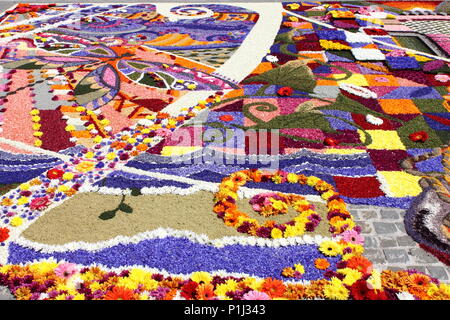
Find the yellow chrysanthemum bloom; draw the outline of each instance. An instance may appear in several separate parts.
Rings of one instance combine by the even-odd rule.
[[[78,293],[74,295],[73,300],[85,300],[85,298],[84,294],[82,294]]]
[[[22,225],[23,221],[24,220],[20,217],[15,217],[11,219],[10,224],[10,225],[14,227],[18,227],[18,226]]]
[[[289,237],[293,237],[301,235],[304,233],[301,228],[289,225],[287,225],[285,230],[284,233],[284,237],[288,238]]]
[[[333,241],[324,241],[320,244],[319,249],[324,255],[329,256],[335,256],[341,254],[342,254],[342,250],[341,246],[337,243]]]
[[[264,280],[258,280],[254,278],[250,277],[249,278],[245,278],[243,281],[244,284],[250,288],[254,290],[259,290]]]
[[[24,191],[29,190],[31,186],[29,185],[31,184],[25,183],[24,183],[20,185],[19,188],[19,189]]]
[[[301,264],[294,264],[295,270],[296,271],[302,274],[306,273],[305,272],[304,266]]]
[[[65,185],[61,185],[58,187],[58,191],[65,192],[69,190],[70,188],[69,186]]]
[[[67,125],[65,128],[65,130],[71,132],[69,131],[74,131],[75,130],[75,126],[71,125]]]
[[[313,187],[316,183],[320,181],[320,180],[322,180],[317,177],[313,176],[309,176],[307,179],[307,185]]]
[[[65,172],[62,177],[63,180],[72,180],[74,178],[74,174],[71,172]]]
[[[84,161],[76,165],[76,170],[77,170],[84,173],[90,171],[94,169],[95,165],[95,163],[93,162]]]
[[[274,239],[278,239],[283,237],[283,231],[281,231],[281,230],[277,228],[273,228],[271,232],[271,237]]]
[[[191,280],[195,282],[200,283],[202,282],[208,284],[210,283],[212,279],[211,275],[208,272],[200,271],[199,272],[195,272],[191,274]]]
[[[90,159],[88,158],[93,158],[94,157],[94,153],[91,151],[87,152],[84,156],[84,157]]]
[[[97,135],[93,140],[94,143],[99,143],[103,141],[103,138],[99,135]]]
[[[298,181],[298,175],[294,173],[288,173],[287,177],[287,181],[290,183],[297,183]]]
[[[280,200],[270,199],[273,208],[280,211],[287,210],[287,208],[288,208],[286,203]]]
[[[17,201],[17,204],[20,205],[21,205],[25,204],[29,202],[29,199],[26,197],[22,197],[24,196],[20,197]]]

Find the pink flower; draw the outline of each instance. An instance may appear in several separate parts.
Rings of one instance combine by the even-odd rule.
[[[78,272],[78,270],[75,264],[71,263],[61,263],[55,270],[55,274],[60,277],[65,279],[69,279],[70,278]]]
[[[171,134],[172,131],[168,129],[162,128],[157,130],[156,131],[156,135],[159,136],[166,137]]]
[[[45,209],[49,206],[51,202],[47,196],[43,197],[34,198],[31,202],[30,205],[30,209],[33,210],[39,210],[41,211]]]
[[[355,244],[362,245],[364,242],[364,238],[359,233],[352,229],[353,230],[347,230],[342,233],[343,240],[350,243]]]
[[[406,56],[406,52],[404,50],[398,49],[396,49],[386,54],[386,56],[393,57],[399,57]]]
[[[445,74],[438,74],[434,76],[435,80],[439,81],[440,82],[444,82],[442,83],[446,82],[450,80],[450,76],[449,76]]]
[[[250,291],[242,296],[243,300],[271,300],[270,297],[270,296],[263,292],[255,291]]]

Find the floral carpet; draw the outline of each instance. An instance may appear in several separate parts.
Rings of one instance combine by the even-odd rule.
[[[449,300],[450,285],[418,270],[378,270],[365,255],[364,237],[347,204],[405,209],[404,229],[421,250],[433,255],[447,268],[450,263],[449,141],[450,137],[450,15],[439,11],[440,2],[333,2],[302,1],[281,3],[179,4],[19,4],[0,15],[0,286],[20,300],[170,300],[174,299],[211,300],[327,299],[336,300]]]

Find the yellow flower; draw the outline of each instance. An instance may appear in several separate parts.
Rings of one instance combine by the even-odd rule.
[[[14,227],[18,227],[18,226],[22,225],[23,221],[24,220],[20,217],[15,217],[11,219],[10,224],[10,225]]]
[[[342,250],[341,246],[337,243],[333,241],[324,241],[320,244],[319,249],[324,255],[329,256],[335,256],[341,254],[342,254]]]
[[[97,135],[93,140],[94,143],[98,143],[102,142],[103,138],[101,136]]]
[[[294,264],[295,270],[296,271],[302,274],[306,273],[305,272],[304,266],[301,264]]]
[[[33,115],[38,115],[39,114],[39,110],[38,109],[34,109],[30,111],[29,114],[35,116]]]
[[[1,205],[4,206],[10,206],[14,204],[12,203],[14,203],[12,199],[8,198],[3,198],[1,202]]]
[[[298,182],[298,178],[297,174],[293,173],[288,173],[287,177],[287,181],[290,183],[296,183]]]
[[[75,131],[75,126],[71,125],[67,125],[65,128],[66,131]]]
[[[278,184],[282,183],[283,178],[279,175],[275,175],[272,177],[272,181],[276,184]]]
[[[349,268],[345,268],[341,269],[338,269],[337,273],[341,273],[345,275],[344,279],[342,281],[345,285],[349,285],[350,286],[362,277],[362,273],[357,270]]]
[[[87,152],[84,156],[86,158],[93,158],[94,157],[94,153],[91,151]]]
[[[72,180],[74,178],[74,174],[71,172],[65,172],[62,177],[63,180]]]
[[[127,141],[128,143],[133,144],[137,142],[136,138],[129,138]]]
[[[211,275],[207,272],[199,271],[200,272],[196,272],[192,273],[191,278],[192,281],[199,283],[204,282],[202,283],[208,284],[210,283],[212,279]]]
[[[73,300],[85,300],[85,298],[84,294],[76,293],[78,294],[74,295]]]
[[[229,287],[231,291],[233,291],[237,290],[238,286],[238,283],[233,279],[228,279],[225,283],[225,285]]]
[[[39,130],[41,128],[41,124],[37,123],[33,123],[32,128],[34,130]]]
[[[50,261],[43,261],[38,263],[32,264],[29,266],[30,270],[30,271],[42,274],[46,274],[53,271],[58,265],[56,262]]]
[[[327,285],[324,286],[324,293],[326,298],[334,300],[344,300],[348,299],[349,295],[348,291],[339,279],[333,277],[331,283]]]
[[[144,138],[143,141],[143,143],[148,144],[152,142],[154,140],[151,138]]]
[[[217,285],[215,290],[214,291],[216,295],[220,297],[224,297],[226,296],[226,292],[230,291],[229,287],[227,285],[223,284],[218,284],[220,285]]]
[[[42,119],[38,116],[36,115],[31,118],[32,120],[32,122],[38,122]]]
[[[299,226],[295,226],[287,225],[285,230],[284,233],[284,237],[288,238],[289,237],[293,237],[301,235],[304,233],[304,228],[302,228]]]
[[[42,141],[38,139],[37,138],[34,142],[34,144],[37,148],[38,147],[42,146]]]
[[[17,201],[17,204],[20,205],[21,205],[25,204],[29,202],[29,199],[26,197],[22,197],[24,196],[20,197]]]
[[[379,290],[383,289],[382,288],[381,274],[379,270],[375,269],[372,270],[372,275],[367,279],[367,283],[370,284],[371,288],[372,289]]]
[[[272,207],[277,210],[281,211],[283,210],[287,210],[287,208],[288,208],[286,203],[280,200],[270,199],[270,200],[272,203]]]
[[[76,169],[81,172],[87,172],[93,170],[95,166],[95,163],[93,162],[84,161],[80,163],[76,166]]]
[[[65,185],[61,185],[58,187],[58,191],[65,192],[69,190],[70,188],[69,186]]]
[[[273,228],[271,232],[271,237],[274,239],[278,239],[283,237],[283,231],[281,231],[281,230],[277,228]]]
[[[292,4],[288,4],[287,7],[291,9],[295,10],[301,7],[300,6],[298,3],[290,3]]]
[[[307,185],[309,186],[313,186],[320,181],[322,181],[317,177],[313,176],[309,176],[307,179]]]

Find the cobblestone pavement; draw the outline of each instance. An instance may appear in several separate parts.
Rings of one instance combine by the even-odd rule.
[[[375,267],[381,270],[384,269],[396,270],[405,269],[415,269],[425,273],[446,283],[450,283],[450,269],[436,258],[419,247],[419,246],[406,232],[403,220],[404,210],[400,209],[368,206],[352,205],[347,206],[353,216],[356,223],[361,226],[363,235],[365,238],[365,256],[373,262]]]

